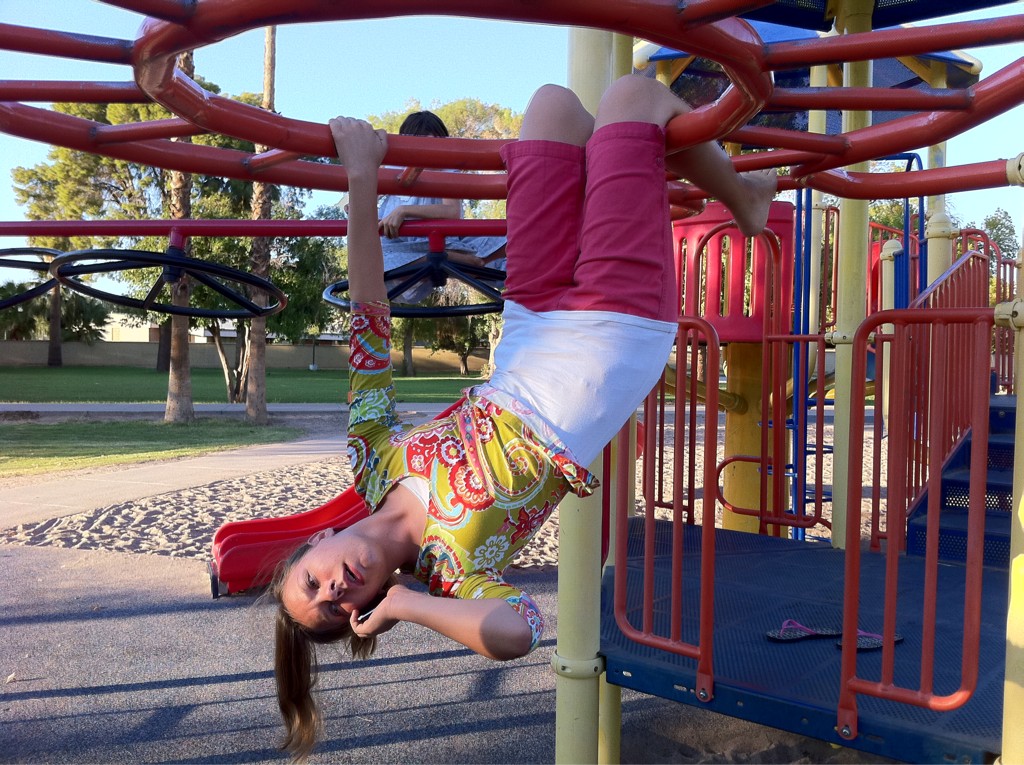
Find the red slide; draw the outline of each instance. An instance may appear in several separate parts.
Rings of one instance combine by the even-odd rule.
[[[314,509],[284,517],[257,519],[227,523],[218,530],[214,538],[210,565],[211,587],[214,597],[236,593],[255,587],[266,585],[272,577],[276,566],[316,532],[328,527],[343,528],[367,516],[366,505],[351,486],[341,494],[323,505]]]
[[[211,589],[214,598],[266,585],[272,577],[276,566],[316,532],[329,527],[337,529],[346,527],[367,516],[367,507],[352,487],[318,508],[282,517],[254,519],[227,523],[218,529],[214,537],[210,565]],[[434,419],[443,419],[462,404],[461,399]]]

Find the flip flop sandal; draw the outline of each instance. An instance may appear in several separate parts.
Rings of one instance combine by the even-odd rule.
[[[884,644],[883,636],[879,634],[865,632],[858,629],[856,651],[869,651],[878,650],[882,648]],[[897,633],[894,636],[894,643],[897,644],[903,641],[903,636]],[[842,648],[842,641],[840,640],[835,642],[838,648]]]
[[[817,626],[813,627],[806,626],[794,620],[787,619],[782,624],[780,629],[765,633],[768,639],[777,642],[790,642],[807,639],[830,638],[840,636],[842,632],[841,628],[832,626],[826,627]]]

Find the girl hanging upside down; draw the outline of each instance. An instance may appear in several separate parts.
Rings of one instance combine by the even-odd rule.
[[[664,125],[690,108],[657,81],[628,76],[610,86],[594,119],[570,90],[548,85],[536,92],[525,113],[520,139],[501,150],[508,171],[507,264],[503,336],[495,352],[495,371],[489,382],[470,389],[466,402],[448,417],[403,432],[396,418],[389,349],[390,323],[376,213],[377,173],[387,149],[387,135],[362,121],[339,116],[329,124],[349,181],[349,256],[352,311],[349,448],[358,491],[372,514],[346,529],[318,532],[281,567],[271,589],[280,602],[276,631],[276,667],[279,701],[287,730],[285,747],[300,759],[312,749],[319,719],[313,696],[315,643],[346,641],[355,657],[370,655],[377,637],[403,620],[420,624],[495,660],[518,658],[537,646],[543,627],[542,615],[528,595],[503,580],[503,572],[567,493],[588,496],[597,485],[587,468],[659,379],[673,345],[677,314],[667,187]],[[737,175],[729,158],[715,143],[705,143],[671,156],[667,170],[685,177],[729,206],[743,234],[756,235],[763,229],[777,184],[774,172]],[[410,573],[427,586],[423,593],[395,583],[396,570]]]

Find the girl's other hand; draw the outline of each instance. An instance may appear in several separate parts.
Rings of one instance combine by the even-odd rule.
[[[374,608],[371,603],[365,609],[373,612],[364,620],[360,621],[359,617],[361,613],[358,609],[354,609],[350,616],[350,624],[355,634],[361,637],[369,637],[381,634],[390,630],[401,620],[397,613],[397,602],[407,593],[412,594],[411,590],[399,583],[391,587],[385,596]]]
[[[401,226],[407,218],[404,208],[400,206],[379,221],[381,233],[387,237],[393,239],[399,237],[399,230]]]

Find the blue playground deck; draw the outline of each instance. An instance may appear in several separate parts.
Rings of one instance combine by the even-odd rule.
[[[977,690],[967,704],[952,712],[941,713],[866,696],[858,696],[859,736],[851,742],[835,733],[841,652],[833,638],[780,643],[769,641],[764,634],[792,618],[806,625],[841,625],[845,553],[821,542],[800,542],[718,529],[716,535],[714,698],[705,704],[694,695],[696,661],[629,641],[615,624],[612,599],[614,570],[605,572],[602,603],[602,645],[609,682],[660,697],[705,707],[713,711],[908,762],[991,763],[1000,750],[1008,577],[1006,569],[985,569],[983,577],[981,651]],[[939,566],[937,631],[935,657],[935,693],[947,694],[959,688],[963,627],[964,569],[959,563]],[[924,558],[902,557],[897,630],[905,639],[896,646],[896,684],[917,687],[920,666],[921,610],[924,576]],[[684,579],[683,640],[697,644],[699,592],[700,526],[689,526],[684,536]],[[884,557],[866,552],[861,555],[862,581],[860,629],[881,632]],[[655,633],[668,635],[671,549],[671,523],[657,522]],[[630,578],[628,612],[631,625],[640,626],[643,518],[630,521],[628,569]],[[877,680],[882,651],[858,653],[857,676]]]

